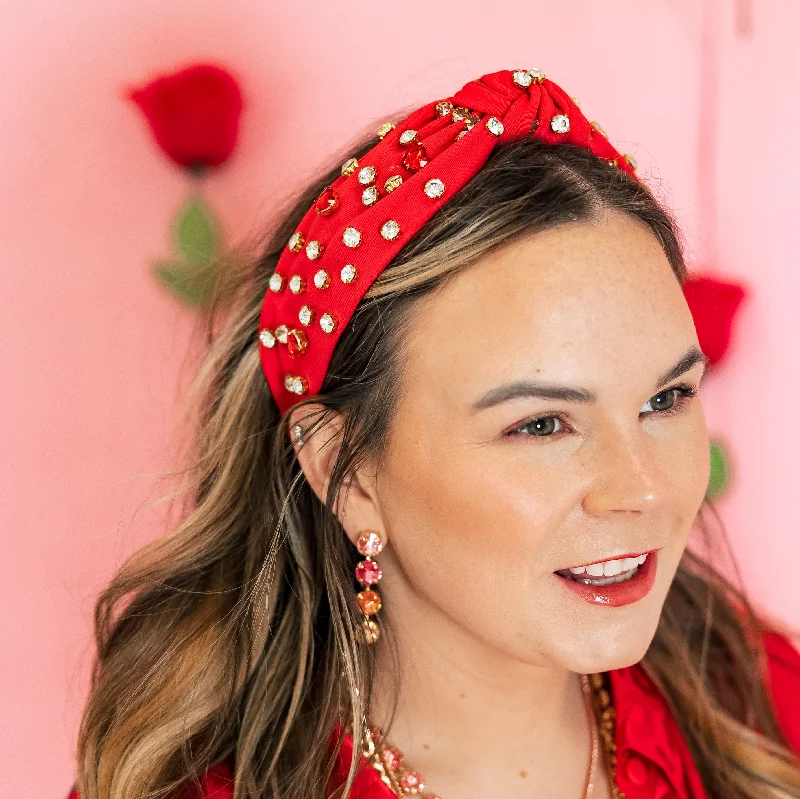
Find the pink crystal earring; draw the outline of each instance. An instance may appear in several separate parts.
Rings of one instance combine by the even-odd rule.
[[[355,569],[356,580],[363,585],[364,589],[357,594],[356,603],[364,618],[356,629],[357,638],[367,644],[371,644],[378,640],[380,633],[380,628],[375,617],[382,607],[382,601],[380,595],[370,587],[376,585],[382,577],[382,570],[373,558],[381,552],[384,546],[383,540],[378,532],[374,530],[363,530],[359,535],[356,544],[357,551],[365,558],[358,563]]]

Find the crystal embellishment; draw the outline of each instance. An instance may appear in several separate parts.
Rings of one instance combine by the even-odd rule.
[[[390,193],[403,184],[403,179],[401,175],[393,175],[387,179],[384,185],[384,188],[387,193]]]
[[[357,275],[357,271],[355,266],[351,264],[346,264],[341,270],[340,275],[342,282],[346,284],[350,284],[356,279]]]
[[[496,136],[501,136],[504,130],[504,125],[498,118],[494,117],[490,117],[486,122],[486,126],[490,133]]]
[[[624,154],[623,157],[628,163],[633,170],[637,170],[637,164],[636,160],[633,155],[629,154]]]
[[[388,220],[383,225],[381,229],[381,236],[386,240],[390,241],[396,239],[400,234],[400,225],[394,220]]]
[[[348,227],[343,231],[342,241],[347,247],[354,248],[358,247],[360,245],[362,238],[360,231],[353,227]]]
[[[327,334],[332,333],[336,326],[336,321],[332,314],[328,313],[325,313],[321,315],[319,322],[321,329]]]
[[[355,158],[350,158],[342,164],[341,172],[343,176],[348,176],[354,172],[358,167],[358,160]]]
[[[550,121],[550,127],[555,133],[562,134],[566,134],[570,128],[570,122],[568,117],[564,114],[555,114]]]
[[[528,71],[534,83],[542,83],[547,76],[539,69],[534,68]]]
[[[395,125],[389,122],[385,122],[378,128],[377,133],[378,137],[382,139],[390,132],[395,128]]]
[[[365,530],[359,536],[356,543],[356,547],[359,553],[365,557],[375,557],[383,550],[384,544],[380,536],[375,531],[369,530]]]
[[[409,129],[402,132],[398,140],[400,144],[404,146],[411,143],[415,139],[417,135],[417,131]]]
[[[303,324],[307,326],[311,324],[313,320],[314,314],[313,310],[307,305],[303,305],[300,310],[298,314],[299,321]]]
[[[432,199],[437,199],[443,196],[445,189],[445,185],[442,180],[435,178],[427,182],[424,187],[424,192],[426,196]]]
[[[435,109],[437,116],[442,117],[447,116],[452,113],[453,109],[453,104],[449,101],[441,101],[436,104]]]
[[[366,560],[358,563],[355,569],[355,576],[358,581],[365,585],[373,585],[379,582],[382,577],[382,570],[375,561]]]
[[[297,274],[293,274],[289,281],[289,288],[293,294],[298,294],[302,292],[305,288],[305,281],[303,277]]]
[[[380,610],[382,606],[382,601],[379,594],[371,589],[368,589],[359,593],[356,598],[357,604],[362,613],[366,616],[371,616],[377,614]]]
[[[363,185],[367,185],[375,181],[377,174],[376,169],[371,166],[365,166],[358,172],[358,182]]]
[[[276,337],[273,332],[269,329],[266,328],[261,330],[259,337],[260,340],[263,345],[268,348],[273,348],[276,343]]]
[[[308,345],[308,339],[304,331],[293,329],[289,331],[288,340],[288,354],[293,358],[303,354],[306,350]]]
[[[281,344],[286,344],[288,340],[288,334],[289,330],[287,326],[282,324],[275,328],[275,333],[276,337]]]
[[[319,241],[313,240],[306,245],[306,255],[311,260],[315,260],[320,258],[324,251],[324,246]]]
[[[379,198],[379,194],[378,190],[376,186],[369,186],[363,190],[362,195],[362,203],[366,206],[370,206],[374,204]]]
[[[518,70],[513,72],[513,82],[523,88],[527,88],[533,83],[533,78],[529,70]]]
[[[289,238],[288,246],[291,252],[299,252],[302,248],[305,241],[304,237],[301,232],[297,231]]]
[[[284,280],[283,276],[279,273],[275,272],[270,276],[269,283],[269,289],[276,293],[280,292],[284,287]]]
[[[337,192],[331,186],[327,186],[317,199],[314,205],[316,213],[325,216],[332,214],[339,207],[339,198]]]
[[[290,374],[287,374],[284,379],[284,385],[287,391],[299,395],[305,394],[308,389],[308,381],[303,377]]]
[[[319,269],[315,274],[313,280],[314,284],[317,289],[326,289],[330,284],[329,276],[327,271],[323,269]]]

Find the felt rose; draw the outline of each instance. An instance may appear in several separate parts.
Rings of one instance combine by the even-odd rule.
[[[209,64],[198,64],[169,75],[160,77],[143,87],[129,90],[128,97],[135,102],[146,116],[158,144],[171,159],[181,166],[196,171],[221,165],[230,157],[236,143],[242,106],[242,98],[237,82],[226,70]]]
[[[701,348],[712,364],[716,364],[724,357],[729,347],[734,316],[746,294],[744,287],[738,284],[721,281],[706,275],[694,275],[683,284],[683,292],[692,314]]]

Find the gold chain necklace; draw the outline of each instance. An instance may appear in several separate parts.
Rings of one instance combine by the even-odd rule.
[[[612,799],[626,799],[616,784],[615,713],[605,675],[601,672],[587,675],[581,674],[581,680],[585,704],[590,721],[592,743],[590,765],[582,799],[590,799],[595,785],[595,774],[599,751],[598,739],[602,739],[604,754],[603,759]],[[441,799],[436,795],[425,791],[425,781],[421,774],[407,767],[401,752],[389,743],[379,728],[366,723],[363,745],[363,754],[369,764],[379,775],[381,780],[401,799],[416,795],[420,799]]]

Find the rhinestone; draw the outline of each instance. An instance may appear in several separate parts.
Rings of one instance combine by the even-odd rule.
[[[358,581],[365,585],[373,585],[379,582],[382,577],[382,570],[375,561],[365,560],[358,563],[355,569],[355,576]]]
[[[303,354],[306,350],[308,345],[308,339],[304,331],[293,329],[289,332],[288,341],[288,354],[293,358]]]
[[[374,204],[379,198],[379,194],[378,190],[376,186],[368,186],[362,193],[362,203],[366,206],[370,206]]]
[[[609,166],[616,167],[618,166],[617,160],[618,159],[615,158],[611,159],[607,159],[607,162]]]
[[[486,125],[487,129],[495,136],[499,136],[503,133],[504,129],[504,125],[500,120],[495,117],[491,117],[487,120]]]
[[[425,785],[422,775],[417,772],[411,771],[406,771],[400,779],[401,788],[405,793],[416,794],[421,793],[424,789]]]
[[[513,72],[513,82],[523,88],[528,88],[534,80],[530,72],[525,70],[518,70]]]
[[[390,241],[396,239],[400,234],[400,225],[394,220],[389,220],[381,227],[381,236],[385,239]]]
[[[292,393],[300,395],[306,393],[308,386],[307,380],[303,377],[287,374],[284,381],[285,388]]]
[[[316,213],[325,216],[329,215],[335,211],[339,205],[339,199],[337,194],[332,187],[328,186],[322,192],[317,199],[314,206]]]
[[[480,116],[476,113],[473,112],[467,116],[464,120],[465,125],[467,130],[471,130],[480,120]]]
[[[303,305],[300,310],[298,314],[298,318],[302,324],[307,326],[311,324],[313,320],[314,314],[313,310],[307,305]]]
[[[389,747],[382,752],[382,759],[387,768],[393,771],[397,771],[403,764],[403,756],[401,752],[395,748]]]
[[[360,625],[356,627],[355,631],[357,640],[367,644],[372,644],[376,642],[380,635],[380,629],[377,623],[371,619],[364,619]]]
[[[539,69],[534,68],[528,71],[534,83],[542,83],[547,76]]]
[[[598,132],[604,137],[607,139],[608,137],[607,133],[604,130],[597,122],[591,122],[590,124],[592,128],[593,128]]]
[[[428,163],[427,151],[423,145],[419,144],[405,151],[402,160],[402,166],[412,172],[416,172]]]
[[[269,329],[266,328],[261,330],[259,337],[261,342],[265,347],[269,348],[273,348],[276,342],[276,338],[273,332]]]
[[[343,176],[348,176],[354,172],[358,167],[358,160],[355,158],[350,158],[342,165],[341,172]]]
[[[358,247],[360,245],[362,237],[360,231],[353,227],[348,227],[343,231],[342,241],[347,247],[354,248]]]
[[[570,122],[568,117],[564,114],[558,114],[553,116],[550,122],[550,126],[553,131],[560,134],[564,134],[568,132],[570,128]]]
[[[358,182],[363,185],[367,185],[375,181],[377,174],[376,169],[371,166],[366,166],[361,169],[358,174]]]
[[[411,143],[415,139],[417,135],[417,131],[408,129],[402,132],[398,140],[401,145],[406,145]]]
[[[453,109],[453,104],[449,101],[441,101],[436,104],[435,109],[436,114],[440,117],[444,117],[452,113]]]
[[[469,109],[460,106],[456,106],[452,111],[452,118],[454,122],[462,121],[468,117],[471,113]]]
[[[298,294],[305,290],[305,281],[303,277],[297,274],[293,274],[289,281],[289,288],[293,294]]]
[[[378,137],[382,139],[390,132],[395,128],[395,125],[389,122],[386,122],[381,125],[377,131]]]
[[[387,179],[384,185],[384,189],[388,194],[397,188],[403,183],[403,179],[401,175],[394,175]]]
[[[362,613],[366,616],[371,616],[377,614],[380,610],[382,606],[382,601],[378,593],[369,589],[359,593],[356,598],[357,604]]]
[[[375,557],[384,549],[384,543],[380,536],[376,531],[370,530],[365,530],[359,536],[356,543],[356,547],[359,553],[365,557]]]
[[[327,288],[330,284],[329,276],[327,271],[323,269],[319,269],[315,274],[313,280],[314,284],[317,289],[323,289]]]
[[[288,340],[288,334],[289,330],[286,325],[279,325],[275,330],[275,335],[279,342],[283,344],[286,344]]]
[[[444,195],[445,189],[445,185],[442,180],[436,178],[428,181],[424,187],[424,192],[430,199],[437,199]]]
[[[288,244],[289,248],[291,252],[299,252],[302,248],[305,242],[305,238],[301,232],[297,231],[290,238]]]
[[[343,283],[348,284],[352,283],[356,279],[357,275],[357,271],[355,266],[351,264],[347,264],[341,269],[340,276]]]
[[[315,260],[321,257],[324,251],[324,246],[319,241],[313,240],[306,245],[306,255],[311,260]]]
[[[329,313],[325,313],[320,316],[319,323],[321,328],[325,333],[329,334],[333,332],[336,326],[336,321],[333,315]]]
[[[636,160],[633,155],[629,154],[624,154],[623,157],[628,163],[633,170],[637,170],[637,164]]]
[[[269,283],[269,287],[272,291],[277,293],[283,290],[284,286],[284,280],[282,275],[276,272],[270,276]]]

